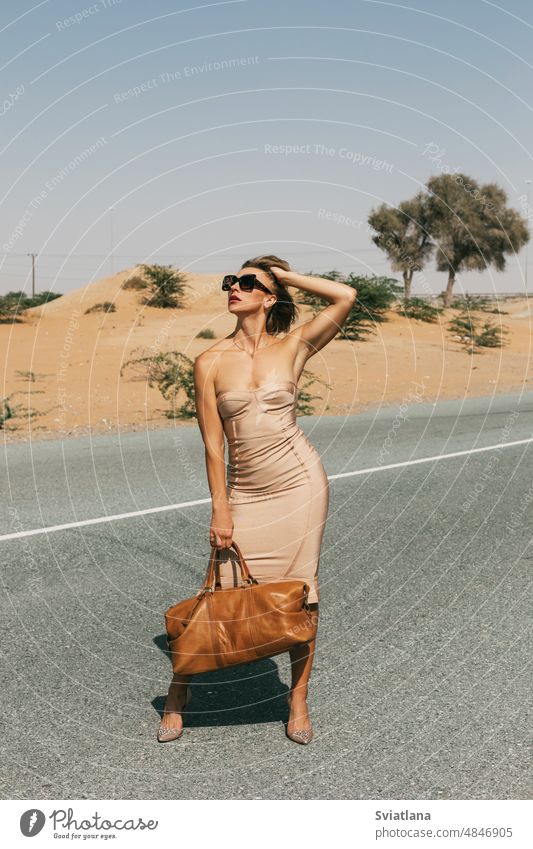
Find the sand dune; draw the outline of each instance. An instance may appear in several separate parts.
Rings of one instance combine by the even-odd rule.
[[[27,311],[23,324],[0,325],[0,347],[3,365],[2,393],[16,414],[5,422],[3,431],[5,442],[160,427],[197,426],[196,421],[169,420],[164,413],[170,406],[158,390],[130,370],[121,378],[121,364],[132,358],[176,349],[192,360],[215,340],[195,338],[200,331],[211,328],[218,339],[233,331],[234,319],[226,310],[226,297],[220,289],[221,275],[187,275],[187,303],[183,309],[163,310],[141,304],[142,291],[121,289],[123,281],[140,270],[134,266],[64,295],[47,305]],[[485,316],[508,327],[507,344],[501,349],[485,349],[482,354],[471,356],[450,336],[446,325],[455,311],[447,310],[436,325],[403,318],[393,312],[367,341],[335,340],[308,361],[306,370],[318,379],[308,390],[318,396],[313,402],[316,415],[354,414],[375,405],[389,405],[514,391],[533,387],[531,365],[531,315],[528,299],[514,299],[499,303],[510,314]],[[115,313],[84,314],[87,309],[106,300],[116,304]],[[299,324],[313,316],[309,308],[300,306]],[[30,380],[26,372],[33,372],[35,380]]]

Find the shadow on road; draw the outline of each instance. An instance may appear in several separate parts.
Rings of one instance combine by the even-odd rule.
[[[224,669],[195,675],[192,680],[191,685],[193,696],[188,708],[184,713],[184,722],[190,727],[253,725],[288,720],[288,706],[285,701],[289,688],[279,679],[279,668],[270,657]],[[154,642],[160,650],[170,658],[165,633],[154,638]],[[163,717],[166,693],[152,700],[153,708]],[[172,670],[169,664],[169,685],[172,677]]]

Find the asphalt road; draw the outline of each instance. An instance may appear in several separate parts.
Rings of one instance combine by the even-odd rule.
[[[309,703],[316,739],[302,747],[286,739],[284,697],[290,677],[287,655],[196,677],[182,740],[158,745],[155,736],[171,672],[165,644],[163,612],[174,602],[197,592],[207,565],[210,509],[202,442],[197,428],[7,446],[3,453],[0,547],[2,562],[2,798],[246,799],[434,799],[531,798],[527,723],[531,673],[531,582],[533,494],[533,393],[427,405],[408,397],[405,404],[352,417],[302,418],[298,422],[321,453],[330,480],[331,501],[320,566],[321,616]]]

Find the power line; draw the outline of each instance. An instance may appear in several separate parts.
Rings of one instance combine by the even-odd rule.
[[[103,259],[109,259],[110,254],[43,254],[38,255],[41,257],[48,257],[64,259],[88,258]],[[331,247],[331,253],[341,252],[350,253],[373,252],[379,250],[376,248],[339,248]],[[155,258],[167,259],[195,258],[199,259],[198,253],[192,254],[185,254],[178,252],[169,255],[157,254]],[[305,256],[311,254],[327,255],[328,251],[316,249],[318,250],[297,251],[286,252],[293,256]],[[220,259],[229,258],[241,258],[243,253],[235,254],[219,253]],[[115,259],[124,259],[132,262],[135,260],[129,255],[123,255],[113,254]],[[0,256],[9,257],[20,257],[28,255],[12,253],[10,254],[0,254]],[[138,260],[138,263],[146,262],[146,256]],[[209,259],[214,261],[216,257],[210,256]]]

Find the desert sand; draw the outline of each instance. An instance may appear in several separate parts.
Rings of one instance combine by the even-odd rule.
[[[233,330],[235,321],[226,309],[226,295],[220,290],[221,275],[188,274],[186,303],[183,309],[161,309],[142,305],[142,290],[122,290],[122,283],[140,270],[133,267],[66,294],[52,302],[25,312],[22,324],[0,324],[0,349],[3,363],[2,392],[15,414],[4,422],[2,433],[5,443],[158,428],[197,427],[196,420],[169,419],[164,413],[171,408],[156,386],[150,387],[145,377],[128,369],[120,376],[121,366],[128,360],[174,350],[192,359]],[[501,300],[498,305],[508,315],[479,314],[508,329],[504,345],[471,356],[446,328],[455,310],[446,310],[435,325],[402,317],[393,310],[365,341],[335,340],[307,361],[300,388],[313,376],[317,381],[305,388],[314,395],[311,408],[314,415],[353,415],[372,407],[490,395],[532,388],[531,353],[531,300],[518,298]],[[115,303],[117,312],[85,314],[86,309],[106,300]],[[297,325],[313,317],[310,308],[301,305]],[[215,339],[196,338],[199,331],[213,330]],[[298,291],[292,287],[289,292],[297,299]]]

